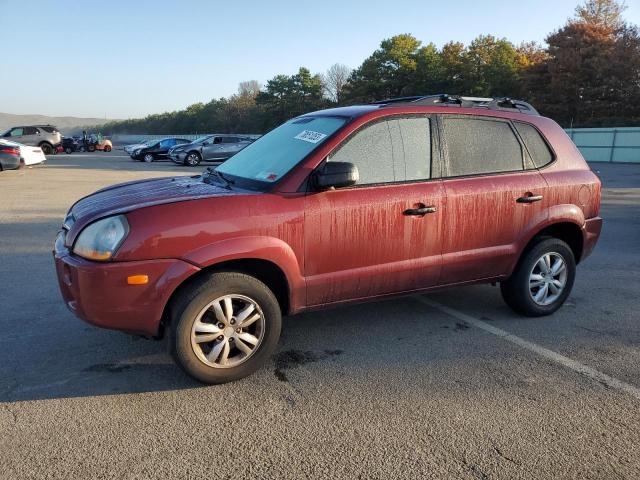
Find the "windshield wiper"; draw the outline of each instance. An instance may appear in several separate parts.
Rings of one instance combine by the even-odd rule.
[[[226,178],[223,174],[212,167],[208,167],[207,166],[206,171],[209,176],[214,176],[221,181],[224,187],[231,190],[230,185],[231,185],[235,183],[233,180]]]

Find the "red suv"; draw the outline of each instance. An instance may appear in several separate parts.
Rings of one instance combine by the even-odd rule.
[[[529,316],[549,315],[561,306],[571,291],[577,264],[591,253],[600,233],[600,183],[570,139],[554,121],[540,116],[528,103],[510,100],[443,96],[395,99],[370,105],[338,108],[306,114],[287,122],[259,139],[218,167],[197,176],[142,180],[108,187],[74,203],[55,242],[55,260],[62,296],[74,314],[94,325],[159,338],[166,332],[174,358],[190,375],[206,383],[221,383],[245,377],[265,362],[276,347],[281,327],[281,316],[343,303],[473,283],[500,282],[503,299],[516,311]]]

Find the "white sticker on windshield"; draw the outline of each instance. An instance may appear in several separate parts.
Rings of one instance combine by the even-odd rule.
[[[322,133],[308,130],[305,130],[300,133],[294,137],[294,138],[315,144],[319,142],[324,139],[327,135]]]

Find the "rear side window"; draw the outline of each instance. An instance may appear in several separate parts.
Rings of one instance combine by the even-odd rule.
[[[448,176],[459,176],[496,173],[523,170],[523,155],[521,146],[508,122],[473,118],[448,118],[444,117],[444,133],[448,156]]]
[[[24,127],[24,135],[35,135],[39,132],[38,131],[35,127]]]
[[[223,137],[222,143],[237,143],[238,141],[236,137]]]
[[[55,129],[55,127],[49,126],[41,126],[43,127],[38,127],[42,130],[49,133],[54,133]]]
[[[552,162],[553,156],[547,144],[535,127],[524,123],[514,122],[515,127],[524,142],[526,148],[536,168],[540,168]]]

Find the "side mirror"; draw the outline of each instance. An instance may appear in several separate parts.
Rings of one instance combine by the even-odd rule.
[[[348,162],[326,162],[323,167],[314,174],[313,183],[316,189],[321,190],[326,190],[332,188],[338,188],[350,186],[356,184],[359,179],[359,173],[356,165]]]

